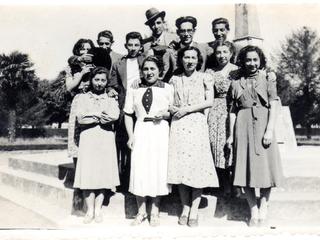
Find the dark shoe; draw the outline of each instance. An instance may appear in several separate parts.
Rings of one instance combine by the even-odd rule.
[[[188,222],[188,226],[191,227],[197,227],[198,225],[198,218],[196,219],[189,219]]]
[[[185,215],[181,215],[178,221],[178,224],[181,225],[187,225],[188,221],[188,217]]]

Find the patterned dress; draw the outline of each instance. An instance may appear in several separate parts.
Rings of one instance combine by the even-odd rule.
[[[281,185],[283,180],[283,175],[278,146],[274,136],[271,145],[267,147],[262,144],[264,134],[267,128],[269,113],[270,101],[278,99],[275,80],[268,80],[265,74],[259,71],[257,74],[249,77],[241,77],[233,81],[231,85],[232,103],[231,111],[236,114],[234,147],[235,157],[235,170],[234,185],[237,186],[257,188],[267,188]]]
[[[232,154],[228,148],[226,148],[226,141],[229,135],[229,128],[227,102],[227,93],[229,89],[231,81],[230,77],[230,73],[236,70],[238,68],[235,64],[228,63],[222,70],[218,71],[214,71],[210,69],[205,72],[212,74],[214,82],[214,100],[213,105],[210,109],[208,118],[209,132],[210,142],[214,161],[216,168],[226,169],[232,165]]]
[[[174,184],[182,184],[196,188],[213,187],[218,187],[219,185],[213,161],[210,147],[208,126],[207,121],[207,117],[203,110],[198,112],[190,113],[179,119],[173,119],[171,123],[169,147],[168,180],[169,183]],[[173,76],[170,81],[174,88],[174,106],[181,107],[191,105],[199,104],[205,100],[205,89],[212,88],[213,81],[210,74],[195,72],[190,76],[188,77],[183,74],[181,75]]]

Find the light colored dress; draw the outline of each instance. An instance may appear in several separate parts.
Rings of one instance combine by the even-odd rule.
[[[144,117],[152,117],[160,111],[168,111],[169,107],[172,103],[173,99],[173,88],[168,84],[158,81],[159,86],[141,87],[127,91],[126,100],[124,110],[125,114],[135,114],[137,118],[134,129],[134,147],[131,153],[131,169],[130,176],[129,191],[134,194],[140,196],[149,196],[153,197],[163,195],[167,195],[169,192],[169,188],[167,182],[167,169],[168,155],[169,133],[169,123],[165,120],[161,120],[160,122],[144,121]],[[150,94],[152,91],[152,103],[148,113],[143,105],[142,101],[144,94]]]
[[[229,126],[227,100],[227,93],[229,89],[231,81],[230,77],[230,73],[238,69],[236,65],[229,63],[220,71],[214,71],[210,69],[205,72],[212,74],[214,82],[214,97],[213,106],[210,108],[208,117],[209,133],[210,141],[214,162],[217,168],[225,169],[232,166],[232,154],[226,146],[225,146],[227,138],[229,137]]]
[[[196,188],[213,187],[217,187],[219,186],[210,147],[208,126],[207,121],[207,117],[204,111],[194,112],[179,119],[173,119],[171,123],[169,147],[168,180],[169,184],[182,184]],[[199,72],[195,72],[189,77],[182,74],[180,75],[173,76],[170,81],[174,88],[174,106],[180,107],[198,104],[205,100],[205,89],[213,88],[213,83],[212,76],[206,73]]]
[[[265,73],[260,72],[250,77],[241,77],[237,80],[233,80],[231,85],[232,103],[232,107],[231,111],[237,114],[235,126],[234,150],[235,154],[235,170],[234,185],[237,186],[257,188],[267,188],[281,185],[283,180],[283,175],[278,146],[274,137],[269,147],[264,147],[262,143],[263,138],[268,122],[270,101],[278,99],[275,80],[267,80]]]
[[[119,180],[115,139],[114,128],[112,123],[102,124],[99,121],[93,114],[96,113],[106,112],[109,116],[115,120],[119,118],[119,109],[117,101],[113,98],[109,98],[106,93],[99,95],[88,92],[89,93],[77,95],[77,108],[75,109],[77,121],[80,125],[81,129],[78,153],[78,158],[75,175],[74,187],[82,189],[113,189],[119,185]]]

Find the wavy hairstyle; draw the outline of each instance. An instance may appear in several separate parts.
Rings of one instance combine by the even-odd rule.
[[[80,51],[84,44],[87,43],[90,45],[92,50],[95,48],[93,41],[89,39],[84,39],[82,38],[78,40],[75,44],[72,51],[73,53],[73,55],[80,56]]]
[[[188,51],[192,50],[196,51],[198,59],[198,64],[197,62],[196,70],[200,70],[202,66],[203,62],[203,58],[199,49],[195,47],[191,46],[187,46],[189,47],[185,47],[179,50],[178,49],[177,64],[177,73],[179,73],[179,74],[184,72],[184,69],[182,61],[185,52]]]
[[[255,46],[249,45],[247,46],[242,48],[239,53],[237,57],[237,59],[236,63],[240,68],[243,71],[245,71],[245,65],[246,57],[248,52],[256,52],[258,55],[260,59],[260,64],[259,69],[263,69],[266,67],[266,63],[267,63],[265,55],[262,50],[259,47]]]

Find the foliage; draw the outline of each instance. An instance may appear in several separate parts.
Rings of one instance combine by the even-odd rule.
[[[316,32],[307,27],[304,27],[292,33],[281,46],[281,50],[279,54],[279,58],[277,71],[278,75],[278,91],[284,105],[289,105],[290,107],[294,124],[300,124],[310,130],[312,124],[320,123],[320,40]]]

